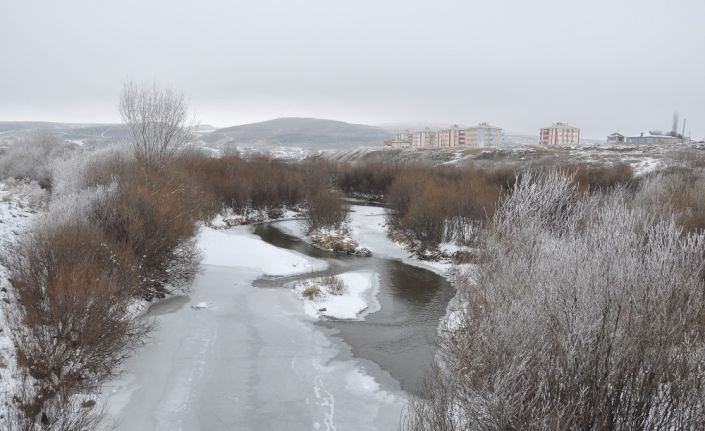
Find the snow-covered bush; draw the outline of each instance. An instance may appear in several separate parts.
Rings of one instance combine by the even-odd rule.
[[[72,146],[60,142],[53,133],[42,129],[12,145],[0,156],[0,179],[11,178],[35,181],[45,188],[51,188],[51,182],[52,174],[51,165],[55,160],[69,157],[73,150]]]
[[[108,186],[117,181],[121,171],[119,167],[128,165],[128,161],[132,158],[126,146],[117,144],[96,149],[80,149],[72,153],[70,157],[54,159],[50,164],[52,181],[52,193],[56,201],[66,195],[74,193],[81,193],[87,189],[93,189],[100,186]]]
[[[505,198],[482,237],[483,254],[478,274],[459,271],[455,281],[464,304],[459,326],[447,334],[440,351],[443,368],[429,384],[428,401],[420,400],[411,405],[406,428],[410,430],[438,430],[694,429],[705,413],[705,370],[705,296],[704,272],[705,234],[685,234],[672,219],[659,218],[635,205],[624,189],[587,195],[579,192],[572,177],[555,172],[543,175],[528,175],[521,179],[511,194]]]

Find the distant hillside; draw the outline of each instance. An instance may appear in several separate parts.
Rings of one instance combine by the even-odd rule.
[[[128,139],[127,127],[122,124],[116,123],[95,124],[85,123],[63,123],[32,121],[25,122],[21,121],[16,121],[6,122],[0,121],[0,140],[4,138],[9,140],[16,139],[26,136],[38,130],[48,130],[54,133],[58,138],[62,140],[79,144],[104,144],[125,141]],[[208,125],[200,125],[196,131],[198,135],[206,134],[216,130],[215,127]]]
[[[231,144],[261,147],[300,147],[314,150],[325,149],[340,149],[353,148],[361,146],[381,146],[390,133],[382,128],[358,124],[353,124],[339,121],[309,118],[278,118],[278,119],[219,129],[202,136],[202,140],[209,144]]]
[[[17,139],[32,133],[37,130],[50,130],[60,139],[81,144],[90,143],[108,143],[126,139],[127,133],[125,126],[118,124],[86,124],[43,122],[26,122],[16,121],[14,122],[0,122],[0,137],[11,138]]]

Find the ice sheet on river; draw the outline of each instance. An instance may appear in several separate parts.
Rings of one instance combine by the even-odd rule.
[[[322,262],[266,244],[250,233],[244,226],[226,232],[203,229],[199,239],[204,249],[204,270],[198,276],[189,298],[175,297],[153,306],[148,315],[153,316],[158,326],[148,344],[138,349],[126,365],[124,377],[104,385],[108,406],[107,420],[117,422],[119,430],[317,430],[381,430],[396,429],[405,397],[394,381],[373,364],[351,359],[345,347],[329,336],[329,329],[314,325],[311,319],[303,314],[300,302],[289,289],[252,288],[252,282],[263,273],[282,274],[314,268]],[[194,310],[188,305],[209,302],[209,308]]]

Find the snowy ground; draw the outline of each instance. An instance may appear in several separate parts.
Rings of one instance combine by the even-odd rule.
[[[699,143],[667,145],[651,145],[609,144],[597,142],[583,142],[577,146],[548,146],[532,145],[532,140],[517,140],[520,145],[497,148],[487,148],[401,149],[393,150],[380,147],[325,151],[321,154],[328,159],[347,162],[372,161],[390,163],[424,163],[434,165],[471,165],[484,168],[519,167],[523,166],[542,167],[553,166],[557,164],[570,164],[583,163],[599,165],[628,164],[633,168],[636,175],[641,175],[670,167],[686,167],[701,166],[705,157],[705,144]]]
[[[45,195],[36,184],[17,183],[13,181],[0,182],[0,251],[5,251],[8,244],[16,240],[27,227],[36,213]],[[8,399],[15,384],[14,378],[16,370],[14,348],[8,334],[4,310],[5,303],[3,302],[0,312],[0,419],[7,414]],[[5,268],[0,264],[0,300],[7,298],[6,290],[9,285]]]
[[[314,324],[314,320],[305,314],[301,301],[288,289],[252,287],[254,280],[264,275],[290,275],[323,268],[324,262],[267,244],[251,233],[248,227],[242,226],[225,231],[203,228],[198,239],[203,252],[203,267],[189,296],[175,297],[153,305],[147,315],[155,320],[157,327],[150,342],[136,351],[126,364],[124,376],[104,385],[104,402],[108,404],[106,422],[115,422],[120,430],[361,430],[396,430],[406,397],[396,382],[374,364],[352,358],[348,347],[330,336],[330,330]],[[360,286],[362,281],[353,277],[346,280],[348,286]]]

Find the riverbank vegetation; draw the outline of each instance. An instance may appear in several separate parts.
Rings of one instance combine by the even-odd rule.
[[[683,188],[689,181],[680,176],[657,176],[644,180],[634,193],[623,186],[584,194],[572,175],[554,171],[543,174],[526,174],[503,199],[477,240],[482,254],[477,271],[459,270],[454,277],[461,305],[459,317],[445,337],[440,348],[441,365],[429,380],[424,398],[411,402],[404,430],[435,430],[694,429],[705,413],[703,404],[705,335],[705,265],[705,236],[701,227],[689,232],[696,207],[684,209],[682,201],[691,201],[695,188],[675,190],[673,183]]]
[[[181,94],[151,86],[126,86],[120,109],[130,135],[130,144],[89,151],[56,142],[49,134],[37,134],[0,154],[0,178],[37,182],[52,195],[30,230],[2,253],[2,263],[9,275],[9,299],[3,306],[21,377],[12,402],[16,412],[7,422],[12,430],[87,430],[96,427],[100,414],[91,396],[118,368],[149,331],[149,325],[136,317],[139,304],[188,288],[198,269],[198,252],[194,239],[201,224],[228,213],[244,223],[280,218],[291,208],[300,212],[309,237],[321,247],[345,253],[361,252],[344,233],[349,209],[344,197],[362,197],[384,202],[388,208],[387,232],[419,257],[432,258],[446,245],[462,248],[456,261],[478,265],[452,272],[459,297],[459,317],[440,345],[441,365],[429,383],[426,398],[411,402],[405,429],[684,429],[702,414],[703,360],[705,221],[705,181],[701,172],[682,169],[636,178],[628,165],[578,165],[481,168],[376,162],[336,163],[317,157],[301,161],[281,161],[264,155],[247,157],[227,152],[216,157],[187,145],[196,129],[187,121],[187,107]]]
[[[149,86],[127,86],[120,106],[131,136],[131,145],[90,152],[77,151],[57,157],[54,151],[24,148],[31,143],[20,143],[5,155],[13,161],[13,170],[3,173],[14,178],[39,181],[52,193],[46,212],[38,217],[30,231],[3,251],[2,262],[8,273],[10,298],[3,306],[20,374],[12,403],[14,412],[7,421],[12,430],[91,430],[100,415],[91,396],[104,380],[115,375],[132,349],[140,344],[150,327],[134,316],[138,303],[188,288],[198,268],[198,252],[194,240],[199,224],[226,210],[245,215],[257,211],[276,218],[288,207],[300,207],[309,226],[319,229],[339,227],[346,217],[346,208],[337,191],[331,189],[330,175],[307,164],[290,164],[267,157],[242,158],[235,154],[216,158],[185,147],[189,134],[182,94]]]

